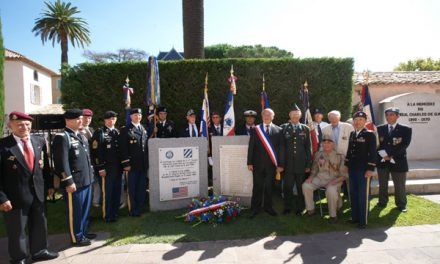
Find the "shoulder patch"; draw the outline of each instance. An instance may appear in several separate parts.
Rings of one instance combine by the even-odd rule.
[[[97,140],[93,140],[92,147],[93,149],[97,149],[98,147],[98,141]]]

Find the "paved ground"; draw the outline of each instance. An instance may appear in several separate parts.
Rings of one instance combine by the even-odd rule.
[[[46,263],[70,263],[91,264],[132,263],[182,263],[186,264],[199,262],[204,263],[309,263],[440,263],[440,224],[436,225],[427,225],[359,230],[347,232],[336,232],[307,235],[276,237],[269,237],[258,239],[167,244],[138,244],[116,247],[105,246],[105,239],[110,235],[102,232],[92,246],[81,248],[69,248],[68,237],[64,235],[50,236],[51,249],[60,251],[60,258]],[[0,263],[7,263],[7,252],[6,239],[0,239]],[[434,195],[426,197],[440,203],[440,195]]]

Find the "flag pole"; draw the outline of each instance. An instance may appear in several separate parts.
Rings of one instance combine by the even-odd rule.
[[[210,156],[212,154],[211,149],[211,144],[212,144],[211,140],[211,136],[208,130],[208,124],[206,124],[207,133],[208,143],[208,156]],[[205,96],[204,97],[208,94],[208,72],[206,72],[205,80],[204,93]],[[209,121],[210,116],[208,116],[207,118]],[[206,112],[205,114],[207,114]],[[206,98],[205,99],[206,101]],[[210,123],[209,124],[210,126]]]

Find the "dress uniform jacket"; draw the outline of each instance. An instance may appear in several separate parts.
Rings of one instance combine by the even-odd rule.
[[[189,124],[185,124],[185,127],[180,130],[179,137],[190,137],[191,133],[190,135]],[[195,123],[195,128],[197,135],[197,137],[200,137],[200,133],[198,129],[200,127],[196,124]]]
[[[28,230],[30,250],[32,255],[36,254],[42,250],[47,249],[47,228],[45,211],[44,207],[45,197],[45,185],[49,188],[53,188],[53,177],[51,176],[46,151],[46,143],[44,138],[36,136],[30,136],[30,142],[32,146],[34,155],[34,169],[31,171],[25,160],[24,155],[20,149],[14,136],[10,136],[0,139],[0,204],[9,200],[12,206],[12,210],[3,214],[8,236],[8,249],[11,262],[18,261],[27,258],[28,254],[26,236],[26,226]]]
[[[364,171],[369,170],[374,171],[376,164],[377,155],[376,150],[376,137],[374,133],[363,128],[356,137],[356,131],[351,132],[350,137],[349,144],[346,156],[345,163],[347,167],[351,170],[362,170]]]
[[[93,180],[93,168],[91,164],[89,152],[88,140],[79,134],[75,134],[72,130],[66,127],[64,133],[56,135],[53,142],[53,156],[56,175],[61,178],[61,186],[65,187],[75,183],[76,187],[79,188],[90,185]]]
[[[408,163],[406,154],[407,154],[406,150],[411,142],[412,130],[410,127],[397,123],[394,128],[390,135],[389,132],[389,125],[387,124],[381,125],[377,127],[378,134],[379,138],[379,150],[384,150],[387,152],[388,156],[392,157],[395,162],[394,164],[389,161],[382,162],[382,157],[379,155],[377,155],[377,164],[378,168],[383,168],[388,167],[390,171],[401,172],[408,172]]]
[[[255,128],[251,127],[252,128],[248,129],[245,123],[241,123],[243,124],[238,125],[236,129],[235,130],[235,135],[250,135],[252,130]]]
[[[223,125],[220,125],[220,131],[217,131],[214,125],[215,124],[211,124],[211,125],[208,130],[209,134],[212,136],[223,136]]]
[[[177,133],[176,129],[175,124],[174,122],[169,120],[165,120],[164,124],[163,122],[162,124],[159,120],[156,125],[157,129],[157,132],[156,137],[159,138],[172,138],[177,137]]]
[[[135,171],[139,171],[146,172],[148,168],[148,141],[147,143],[148,136],[146,131],[142,125],[138,125],[140,129],[138,129],[131,123],[127,126],[122,128],[119,139],[120,145],[121,158],[121,162],[123,167],[131,166],[131,170]]]

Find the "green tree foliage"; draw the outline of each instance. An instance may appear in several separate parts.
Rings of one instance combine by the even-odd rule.
[[[36,18],[34,27],[31,31],[35,33],[35,36],[40,36],[43,44],[47,41],[52,41],[53,47],[55,43],[60,43],[61,47],[61,64],[68,63],[68,49],[69,41],[73,47],[78,46],[82,47],[91,43],[89,35],[90,34],[87,22],[81,18],[74,15],[81,13],[80,11],[69,2],[62,2],[58,0],[55,3],[45,2],[47,10],[42,13],[40,18]]]
[[[240,46],[234,46],[227,44],[219,44],[205,47],[205,58],[221,58],[282,58],[292,58],[294,54],[286,50],[280,49],[276,47],[265,47],[261,45],[250,46],[246,45]]]
[[[439,60],[435,60],[429,57],[430,58],[423,59],[409,60],[406,62],[399,63],[399,65],[393,70],[396,71],[440,71],[440,58]]]
[[[4,82],[3,77],[4,79],[4,57],[5,53],[3,45],[2,27],[1,18],[0,16],[0,129],[3,135],[3,130],[5,110],[4,107],[5,102],[4,93]]]
[[[345,59],[329,58],[317,59],[237,59],[201,60],[159,61],[161,93],[161,102],[170,110],[169,117],[179,125],[184,124],[186,111],[191,108],[196,111],[198,121],[203,97],[205,74],[209,73],[208,91],[211,111],[218,111],[223,114],[225,107],[229,85],[228,80],[231,65],[233,65],[237,79],[237,94],[234,98],[234,105],[236,117],[240,122],[243,118],[242,114],[245,110],[252,109],[261,112],[260,97],[262,86],[262,77],[264,73],[266,84],[266,89],[271,107],[276,112],[275,123],[279,124],[287,121],[289,111],[294,103],[301,105],[299,98],[299,88],[306,79],[309,85],[310,100],[311,107],[319,107],[326,111],[338,109],[342,112],[343,118],[347,118],[351,111],[353,60],[349,58]],[[92,109],[96,114],[95,123],[106,110],[113,110],[119,113],[119,125],[124,124],[125,116],[122,87],[127,76],[130,80],[130,86],[134,88],[134,93],[132,97],[132,107],[140,107],[146,109],[147,62],[125,62],[121,63],[85,63],[63,70],[62,101],[66,108],[75,107]]]

